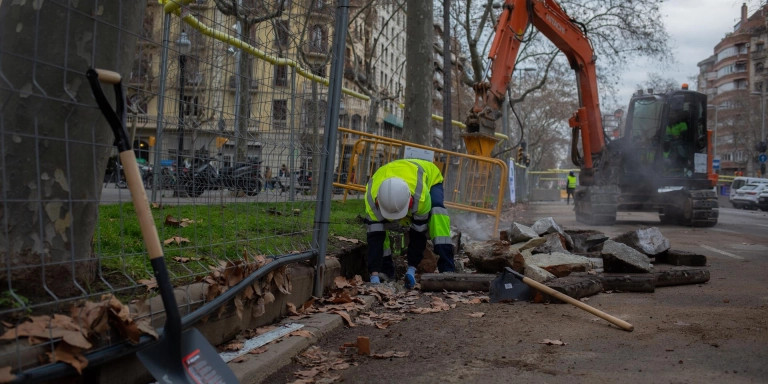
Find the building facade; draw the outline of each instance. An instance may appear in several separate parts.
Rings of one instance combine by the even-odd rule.
[[[768,85],[768,74],[765,70],[768,39],[768,33],[766,29],[768,6],[764,6],[749,16],[747,6],[743,3],[739,21],[735,24],[734,29],[715,45],[713,55],[699,62],[698,90],[707,94],[709,99],[708,126],[713,132],[713,143],[715,159],[719,159],[720,174],[727,175],[743,174],[753,176],[761,173],[760,154],[765,150],[758,145],[765,140],[765,95],[763,91]]]

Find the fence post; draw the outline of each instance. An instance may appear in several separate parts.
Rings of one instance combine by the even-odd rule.
[[[328,93],[328,106],[325,129],[325,149],[322,159],[323,163],[319,192],[319,206],[315,214],[315,237],[314,242],[318,247],[318,252],[315,276],[314,295],[321,298],[323,291],[323,283],[329,226],[330,208],[332,197],[332,185],[338,127],[339,103],[340,105],[344,58],[344,52],[348,19],[349,0],[338,0],[336,12],[336,21],[333,45],[333,58]]]

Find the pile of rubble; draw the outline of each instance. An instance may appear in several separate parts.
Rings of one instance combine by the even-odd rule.
[[[641,292],[654,292],[656,287],[676,285],[706,283],[710,278],[705,256],[683,251],[671,249],[669,240],[663,236],[658,228],[650,227],[624,233],[612,239],[600,232],[592,230],[563,230],[552,217],[539,219],[531,226],[513,222],[509,230],[501,231],[499,240],[474,241],[463,244],[463,250],[468,259],[468,266],[481,274],[496,274],[508,267],[531,279],[544,284],[560,292],[577,299],[606,291]],[[538,293],[534,301],[553,300]]]

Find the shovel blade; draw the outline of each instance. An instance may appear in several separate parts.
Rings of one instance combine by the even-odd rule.
[[[505,270],[491,282],[489,291],[490,302],[492,303],[514,301],[527,301],[531,299],[532,295],[530,287],[515,276],[509,267],[505,267]]]
[[[181,336],[181,346],[171,344],[167,338],[163,337],[155,344],[138,352],[137,355],[141,362],[160,384],[170,383],[219,384],[239,383],[234,374],[207,340],[197,329],[192,328],[183,332]]]

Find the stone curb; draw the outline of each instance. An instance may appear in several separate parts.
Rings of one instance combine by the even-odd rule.
[[[271,375],[292,362],[294,357],[336,329],[344,325],[344,321],[339,315],[328,313],[316,313],[307,318],[296,320],[285,319],[277,324],[279,326],[293,323],[304,324],[302,329],[311,333],[313,337],[309,338],[301,336],[285,336],[276,343],[267,345],[267,351],[258,355],[250,354],[245,354],[241,362],[233,362],[227,363],[237,377],[241,384],[260,383]],[[367,310],[371,307],[375,300],[374,296],[357,296],[364,300],[363,310]],[[357,315],[359,310],[349,314],[353,317]]]

